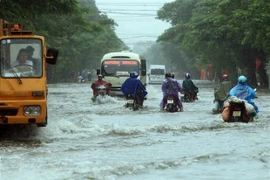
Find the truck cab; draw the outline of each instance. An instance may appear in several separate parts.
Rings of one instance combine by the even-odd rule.
[[[44,37],[35,35],[30,31],[23,30],[22,24],[10,23],[1,19],[0,20],[0,58],[1,62],[0,67],[0,125],[15,124],[35,124],[39,127],[45,127],[47,124],[47,86],[46,67],[47,63],[55,65],[58,54],[58,50],[51,48],[46,51],[46,45]]]

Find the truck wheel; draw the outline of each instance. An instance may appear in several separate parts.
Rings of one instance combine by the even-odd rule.
[[[37,124],[37,127],[46,127],[47,126],[48,118],[47,113],[46,111],[45,122],[43,123]]]

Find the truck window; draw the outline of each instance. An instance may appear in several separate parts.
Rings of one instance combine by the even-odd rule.
[[[41,63],[42,55],[41,41],[37,39],[24,39],[24,42],[19,39],[3,39],[1,42],[1,76],[4,77],[14,77],[16,72],[19,77],[41,77],[42,73],[42,61]]]

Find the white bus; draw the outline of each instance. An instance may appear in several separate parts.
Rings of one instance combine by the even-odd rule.
[[[135,53],[129,52],[113,52],[105,54],[101,60],[101,65],[100,69],[97,70],[97,74],[102,74],[104,80],[111,83],[112,87],[110,89],[110,93],[108,93],[112,96],[122,96],[123,94],[121,90],[121,87],[125,80],[129,77],[130,73],[131,72],[135,71],[139,73],[138,79],[140,79],[142,83],[146,86],[146,59],[141,55]]]
[[[149,84],[160,83],[158,84],[162,83],[165,77],[166,70],[165,65],[150,65],[149,74],[148,73],[149,79]]]

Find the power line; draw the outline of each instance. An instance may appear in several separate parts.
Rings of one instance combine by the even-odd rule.
[[[133,11],[138,12],[136,11],[150,12],[157,12],[157,10],[143,9],[115,9],[109,8],[111,9],[98,9],[101,11],[125,11],[123,12],[128,11],[129,12]]]
[[[112,1],[108,3],[96,3],[97,6],[99,10],[100,11],[106,14],[117,22],[122,23],[120,22],[126,23],[130,22],[133,23],[137,21],[138,22],[143,22],[148,21],[145,23],[151,24],[151,22],[162,21],[156,19],[158,10],[163,7],[166,3],[158,3],[136,2],[132,3],[124,2],[114,2]],[[133,32],[133,26],[121,26],[121,27],[125,27],[125,29],[129,28],[130,30],[128,31],[123,31],[123,33],[122,33],[118,31],[122,28],[118,27],[116,27],[116,33],[119,39],[123,40],[127,45],[131,45],[140,41],[156,41],[157,37],[161,35],[162,33],[163,32],[157,34],[151,33],[152,31],[146,34],[140,27],[138,31],[136,27],[134,30],[136,30],[139,32]],[[129,35],[128,33],[129,31],[131,32]]]
[[[102,11],[103,13],[114,14],[121,14],[128,15],[126,14],[130,15],[134,15],[145,16],[143,15],[152,16],[157,16],[157,14],[156,13],[152,14],[154,13],[149,14],[151,13],[143,13],[139,11],[141,10],[134,10],[134,12],[130,12],[129,10],[123,10],[123,13],[122,10],[115,10],[111,9],[113,10],[106,10]],[[186,16],[187,15],[191,15],[191,13],[178,13],[178,15]],[[146,11],[142,11],[145,12],[149,12],[148,10]],[[154,11],[154,10],[151,12],[156,12],[158,11]]]
[[[132,22],[137,23],[141,20],[136,19],[132,20],[128,19],[122,19],[118,20],[120,19],[115,20],[114,18],[114,20],[116,23],[121,22]],[[151,23],[156,23],[157,21],[153,19],[143,19],[144,22]],[[161,23],[164,22],[165,23],[165,22],[164,21],[160,21]],[[166,23],[166,24],[170,24],[168,23]]]
[[[146,16],[150,16],[154,17],[157,15],[155,14],[140,13],[131,13],[119,12],[115,12],[109,11],[104,13],[112,14],[116,14],[131,15],[135,15]]]
[[[119,3],[116,2],[112,3],[96,3],[96,5],[101,6],[99,5],[104,5],[109,6],[107,5],[112,6],[162,6],[166,3]]]
[[[156,38],[162,34],[138,34],[140,33],[136,34],[124,34],[118,33],[118,36],[120,36],[124,39],[128,39],[143,38],[141,37],[146,38]]]

